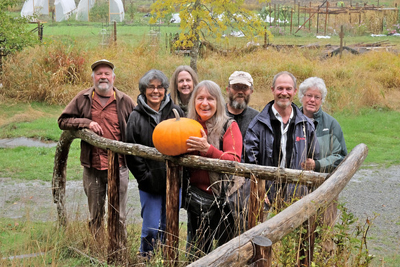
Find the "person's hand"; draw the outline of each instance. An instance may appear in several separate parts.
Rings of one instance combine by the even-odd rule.
[[[98,135],[101,136],[103,135],[103,131],[100,125],[96,122],[92,121],[91,123],[90,121],[89,129]]]
[[[207,136],[204,130],[202,128],[201,132],[202,136],[201,138],[197,137],[189,137],[187,140],[187,144],[189,148],[188,147],[188,152],[198,151],[203,153],[207,153],[208,149],[209,149],[210,145],[207,140]]]
[[[307,160],[305,162],[301,163],[301,168],[304,170],[314,170],[315,168],[315,161],[313,159],[309,158],[307,158]]]

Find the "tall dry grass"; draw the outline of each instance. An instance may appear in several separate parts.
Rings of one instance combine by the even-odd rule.
[[[213,80],[222,87],[224,93],[230,74],[236,70],[243,70],[248,72],[253,76],[255,88],[250,105],[260,110],[273,98],[270,89],[273,77],[277,73],[284,70],[292,72],[297,78],[299,84],[305,79],[312,76],[318,76],[325,80],[328,90],[328,95],[324,107],[327,111],[334,112],[340,110],[356,111],[364,107],[378,107],[394,109],[398,109],[398,101],[393,101],[393,96],[399,97],[400,79],[400,59],[397,55],[386,52],[371,52],[360,55],[343,54],[342,58],[336,57],[321,59],[324,52],[320,50],[292,49],[277,51],[271,48],[267,49],[260,48],[252,53],[242,54],[236,52],[223,56],[207,51],[206,56],[198,60],[198,73],[201,80],[206,79]],[[190,58],[170,54],[161,44],[152,46],[143,41],[140,46],[134,47],[123,44],[111,47],[88,50],[84,48],[84,44],[76,43],[68,46],[60,43],[54,43],[26,49],[19,53],[8,57],[4,60],[2,81],[3,86],[0,90],[3,99],[12,98],[21,101],[44,101],[50,104],[59,104],[64,105],[70,101],[77,92],[92,85],[90,66],[92,62],[105,57],[115,63],[116,80],[115,86],[135,99],[139,93],[138,82],[141,76],[150,69],[155,68],[162,70],[167,76],[171,76],[177,66],[183,64],[189,64]]]

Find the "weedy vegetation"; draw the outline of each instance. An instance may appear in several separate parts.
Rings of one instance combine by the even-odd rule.
[[[97,6],[98,12],[90,15],[98,22],[84,23],[72,20],[60,23],[47,22],[43,43],[3,57],[0,93],[0,138],[29,137],[48,142],[58,140],[61,133],[57,125],[57,118],[66,104],[81,90],[92,85],[90,64],[101,58],[107,58],[115,64],[116,86],[136,100],[139,93],[138,82],[141,76],[151,68],[161,69],[167,76],[171,76],[177,66],[190,63],[190,59],[170,51],[168,36],[178,31],[177,27],[172,25],[160,27],[160,35],[155,39],[149,36],[150,27],[143,15],[150,11],[149,6],[127,0],[127,21],[118,25],[118,39],[116,43],[104,41],[103,28],[110,39],[111,27],[105,20],[102,6]],[[218,53],[205,48],[198,62],[198,73],[201,80],[207,79],[215,81],[223,89],[227,86],[229,75],[236,70],[245,70],[253,76],[255,88],[250,104],[259,111],[273,98],[270,89],[273,77],[277,72],[285,70],[292,72],[297,78],[299,83],[311,76],[322,77],[328,88],[328,96],[322,108],[334,116],[342,126],[349,151],[361,142],[367,144],[369,151],[365,166],[373,163],[383,165],[399,164],[398,150],[400,146],[398,117],[400,109],[400,59],[397,54],[388,52],[371,52],[360,55],[344,53],[342,57],[324,57],[323,45],[340,43],[339,36],[332,34],[331,40],[319,40],[320,48],[311,49],[297,48],[277,50],[258,46],[250,51],[245,48],[247,41],[228,36],[217,44]],[[97,244],[88,231],[86,223],[72,216],[68,228],[59,228],[55,222],[30,222],[28,213],[25,219],[0,219],[0,266],[107,266],[107,242]],[[340,216],[333,229],[318,227],[313,266],[373,266],[377,260],[369,252],[367,245],[369,239],[368,231],[373,225],[373,218],[362,223],[340,204]],[[0,176],[21,179],[51,181],[55,148],[18,148],[0,148]],[[337,16],[331,25],[332,29],[342,24],[346,25],[345,43],[373,42],[384,39],[373,39],[366,35],[382,27],[376,14],[365,13],[359,26],[345,24],[350,18]],[[300,227],[273,246],[274,266],[292,266],[299,250],[300,238],[305,229]],[[164,266],[160,248],[150,262],[144,263],[136,255],[140,242],[140,225],[131,223],[128,227],[127,259],[131,265]],[[288,28],[283,25],[269,29],[275,36],[267,42],[278,44],[305,44],[315,42],[314,32],[304,30],[295,35],[288,35]],[[81,180],[81,169],[79,161],[79,140],[72,143],[68,161],[68,180]],[[178,266],[186,266],[188,262],[185,251],[186,225],[181,227]],[[323,253],[320,244],[325,238],[332,238],[336,245],[335,254],[329,258]],[[385,27],[387,32],[398,31],[397,18],[388,17]],[[384,37],[394,44],[400,43],[395,37]],[[252,10],[257,8],[248,3],[247,8]],[[256,40],[263,45],[263,35]],[[14,7],[10,12],[17,12],[19,8]],[[392,262],[396,267],[396,257]],[[268,215],[273,216],[276,210]]]

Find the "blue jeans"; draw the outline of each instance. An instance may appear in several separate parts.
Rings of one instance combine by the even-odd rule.
[[[154,247],[159,239],[163,243],[164,232],[166,228],[166,195],[159,195],[148,193],[144,191],[139,190],[140,199],[141,205],[141,216],[143,219],[141,235],[141,239],[140,250],[141,253],[146,253],[154,250]]]
[[[164,243],[164,235],[166,228],[166,195],[161,195],[153,194],[140,190],[139,191],[141,206],[141,216],[143,220],[142,224],[141,237],[141,242],[139,251],[144,254],[154,250],[154,248],[157,244],[158,241]],[[180,188],[179,197],[179,209],[181,204],[181,190]]]

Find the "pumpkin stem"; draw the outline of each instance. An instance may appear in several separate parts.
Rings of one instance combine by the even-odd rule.
[[[174,107],[172,110],[173,111],[177,121],[181,120],[180,119],[180,116],[178,112]]]

